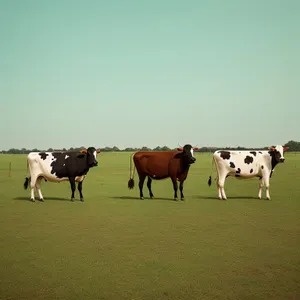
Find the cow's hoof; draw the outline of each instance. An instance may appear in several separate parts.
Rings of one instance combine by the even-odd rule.
[[[218,197],[219,200],[222,200],[222,197]]]
[[[174,201],[179,201],[177,200],[179,199],[174,197]]]
[[[270,197],[267,197],[267,200],[271,200]]]
[[[183,197],[182,196],[181,201],[185,201],[185,198]]]
[[[44,202],[44,199],[42,198],[39,199],[40,202]]]
[[[81,198],[80,201],[83,202],[84,202],[84,198]]]
[[[258,198],[258,199],[262,199],[260,195]]]
[[[144,197],[140,197],[141,200],[144,200]]]
[[[31,198],[30,200],[31,202],[35,202],[35,199]]]
[[[154,199],[154,196],[150,196],[150,199]]]
[[[226,196],[225,198],[224,196],[223,200],[227,200]]]
[[[71,201],[74,202],[75,200],[75,198],[71,198]]]

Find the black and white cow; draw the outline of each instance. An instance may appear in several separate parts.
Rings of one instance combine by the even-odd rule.
[[[214,152],[213,157],[213,161],[215,164],[217,172],[217,179],[218,195],[219,199],[227,199],[224,188],[225,180],[228,176],[234,176],[239,179],[246,179],[255,177],[259,177],[260,179],[258,198],[261,199],[262,195],[262,188],[264,184],[266,187],[266,198],[270,200],[269,185],[269,181],[276,165],[285,161],[283,152],[289,148],[278,145],[275,147],[270,147],[268,151],[235,151],[219,150]],[[208,181],[209,187],[211,184],[211,175]]]
[[[97,155],[100,151],[95,149],[94,147],[90,147],[86,150],[82,150],[79,152],[64,151],[66,152],[32,152],[27,155],[27,165],[29,169],[30,175],[25,179],[24,188],[27,189],[30,180],[31,194],[31,201],[35,201],[34,191],[37,190],[40,201],[44,201],[40,185],[43,178],[47,181],[52,182],[56,182],[69,181],[70,183],[72,192],[71,199],[73,201],[75,200],[74,195],[76,188],[75,182],[78,182],[78,190],[80,195],[80,199],[83,203],[84,200],[82,192],[82,184],[84,179],[90,168],[94,167],[98,165],[97,159]]]

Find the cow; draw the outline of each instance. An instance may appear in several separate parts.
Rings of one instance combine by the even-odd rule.
[[[269,185],[269,181],[274,171],[274,169],[278,163],[283,163],[285,160],[283,152],[289,148],[278,145],[275,147],[269,147],[268,150],[260,151],[251,150],[249,151],[236,151],[218,150],[213,153],[213,161],[211,162],[215,164],[217,175],[218,198],[222,201],[227,199],[224,188],[225,180],[228,176],[233,176],[238,179],[247,179],[255,177],[259,177],[260,182],[259,187],[258,198],[262,199],[262,188],[264,184],[266,187],[266,198],[270,201]],[[211,186],[211,174],[208,181],[208,185]]]
[[[79,152],[70,151],[60,152],[32,152],[27,155],[27,167],[29,170],[30,175],[25,178],[24,187],[26,190],[30,181],[31,192],[31,196],[30,200],[34,202],[35,198],[34,191],[37,190],[40,201],[45,201],[41,192],[41,180],[44,179],[50,182],[56,182],[69,181],[70,183],[72,193],[71,196],[71,201],[75,201],[74,195],[76,188],[75,182],[78,182],[78,189],[81,202],[84,202],[84,198],[82,192],[82,183],[90,168],[95,167],[99,164],[96,159],[100,150],[97,150],[93,147],[89,147],[88,149],[84,149]]]
[[[160,180],[168,178],[172,180],[174,191],[174,200],[178,199],[177,192],[178,188],[177,179],[180,183],[179,187],[182,201],[184,200],[183,188],[183,184],[187,177],[190,165],[196,162],[196,159],[193,154],[193,151],[199,149],[188,144],[183,147],[177,148],[177,150],[165,151],[139,151],[132,154],[130,160],[130,178],[128,182],[128,189],[134,189],[134,173],[136,168],[139,178],[140,199],[144,199],[143,192],[143,187],[146,176],[148,178],[147,185],[150,197],[152,200],[154,197],[151,186],[153,180]],[[132,163],[134,162],[133,171],[132,168]]]

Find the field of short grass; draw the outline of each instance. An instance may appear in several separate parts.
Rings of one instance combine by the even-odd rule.
[[[26,173],[26,155],[0,155],[0,299],[35,299],[77,299],[133,300],[178,299],[183,300],[202,299],[243,300],[300,299],[300,154],[285,154],[286,162],[277,166],[271,179],[270,192],[272,201],[257,199],[258,178],[244,181],[228,178],[225,185],[228,201],[218,200],[215,182],[208,188],[207,181],[211,171],[211,154],[196,154],[197,162],[191,167],[184,189],[186,201],[173,201],[173,191],[170,179],[153,183],[153,192],[156,199],[149,200],[146,184],[144,190],[145,200],[139,200],[136,175],[136,188],[128,191],[130,153],[101,153],[98,157],[99,166],[90,171],[83,185],[84,203],[70,201],[69,182],[59,183],[42,182],[42,189],[45,199],[45,203],[29,201],[30,191],[22,189]],[[12,167],[11,177],[7,177],[9,161]]]

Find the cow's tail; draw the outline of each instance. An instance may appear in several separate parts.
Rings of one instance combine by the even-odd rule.
[[[25,181],[23,185],[25,190],[29,187],[28,186],[30,179],[30,175],[26,175],[28,176],[25,178]],[[29,166],[28,159],[27,160],[27,174],[28,174],[28,170]]]
[[[135,169],[135,165],[133,161],[133,157],[135,153],[133,153],[130,157],[130,178],[128,182],[128,187],[129,189],[133,189],[134,187],[134,181]]]
[[[212,180],[212,174],[213,168],[215,161],[214,162],[214,158],[213,156],[212,161],[211,171],[208,181],[208,185],[211,186]]]

